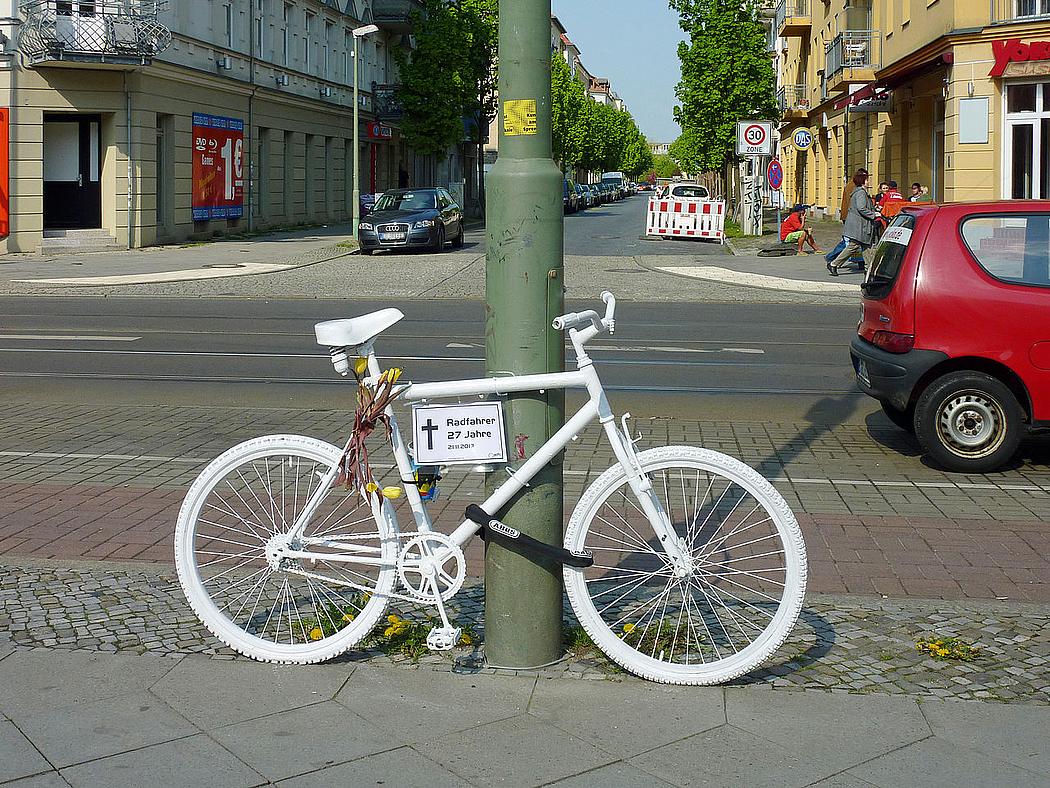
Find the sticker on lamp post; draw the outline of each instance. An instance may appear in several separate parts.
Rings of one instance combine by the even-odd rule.
[[[466,405],[421,405],[413,408],[413,440],[415,462],[420,465],[445,465],[508,462],[502,406],[501,402]]]

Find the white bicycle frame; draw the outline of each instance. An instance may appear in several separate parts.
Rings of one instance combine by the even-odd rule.
[[[563,316],[553,321],[556,329],[568,328],[569,336],[576,353],[577,371],[427,383],[411,383],[401,388],[398,399],[409,402],[422,402],[443,398],[497,395],[565,389],[586,389],[589,400],[552,436],[515,471],[508,470],[509,476],[480,506],[493,517],[597,416],[630,487],[675,570],[687,564],[688,550],[679,540],[659,499],[652,491],[652,483],[643,472],[626,429],[627,414],[624,418],[623,432],[616,423],[597,372],[585,350],[586,343],[600,333],[614,330],[615,298],[604,292],[608,315],[603,319],[591,311]],[[355,552],[375,553],[375,557],[347,554],[339,556],[292,549],[285,551],[286,557],[378,565],[390,563],[378,557],[379,549],[353,547]],[[402,480],[413,478],[413,466],[405,443],[400,433],[392,406],[385,411],[390,420],[393,455]],[[289,540],[297,540],[338,475],[337,467],[330,470],[290,531]],[[431,532],[434,528],[416,485],[405,484],[406,496],[419,532]],[[364,381],[366,385],[376,386],[382,371],[374,349],[374,339],[357,349],[359,355],[367,358],[369,377]],[[462,549],[483,526],[465,518],[448,538]],[[381,514],[394,529],[398,528],[389,501],[383,500]],[[330,547],[349,547],[345,542],[326,544]],[[582,330],[575,326],[588,323]]]

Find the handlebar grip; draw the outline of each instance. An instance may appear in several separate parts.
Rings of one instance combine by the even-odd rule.
[[[552,322],[552,327],[556,330],[561,331],[579,324],[579,316],[576,312],[556,317]]]

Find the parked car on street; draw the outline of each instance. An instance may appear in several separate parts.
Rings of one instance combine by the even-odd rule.
[[[358,238],[362,254],[370,254],[376,250],[392,248],[425,248],[435,251],[443,250],[448,239],[454,247],[462,246],[464,241],[463,212],[444,188],[431,187],[416,189],[399,189],[385,192],[377,201],[367,220],[359,223]]]
[[[862,318],[850,349],[858,386],[880,402],[886,415],[901,428],[913,432],[927,454],[940,465],[954,471],[978,473],[994,470],[1010,460],[1024,435],[1050,428],[1050,201],[1016,200],[1000,202],[908,205],[891,223],[876,248],[863,286]]]
[[[575,191],[574,183],[566,178],[563,182],[563,210],[564,214],[568,214],[575,213],[578,209],[578,196]]]
[[[584,210],[590,207],[587,196],[587,192],[581,183],[575,183],[574,187],[577,197],[577,210]]]

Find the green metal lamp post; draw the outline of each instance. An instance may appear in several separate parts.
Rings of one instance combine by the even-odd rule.
[[[551,0],[500,0],[499,68],[500,124],[498,158],[487,179],[487,299],[486,354],[488,375],[544,373],[565,370],[564,339],[550,324],[563,310],[563,229],[561,188],[563,175],[552,159],[550,45]],[[486,548],[485,649],[489,665],[525,669],[552,663],[561,657],[562,586],[560,565],[536,561],[490,542]],[[508,525],[545,542],[561,545],[563,530],[563,482],[561,465],[549,465],[497,516]],[[508,396],[506,404],[507,433],[519,460],[557,431],[564,421],[564,391]],[[507,477],[502,469],[489,475],[490,489]]]
[[[360,219],[360,185],[359,170],[360,166],[359,125],[359,61],[358,53],[362,38],[379,31],[379,27],[373,24],[352,29],[354,45],[352,54],[353,66],[353,158],[352,221],[353,238],[357,239]]]

